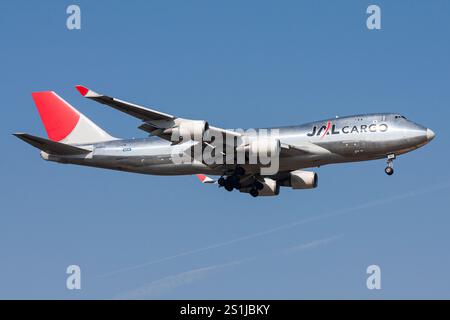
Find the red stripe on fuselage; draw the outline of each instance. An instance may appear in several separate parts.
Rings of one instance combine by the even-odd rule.
[[[321,135],[321,139],[328,133],[331,127],[331,122],[329,121],[328,120],[326,128],[322,136]]]

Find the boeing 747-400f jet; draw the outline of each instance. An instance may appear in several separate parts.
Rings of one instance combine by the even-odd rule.
[[[120,139],[112,136],[99,127],[52,91],[36,92],[32,94],[49,139],[18,132],[14,135],[42,151],[41,155],[44,160],[154,175],[197,175],[203,183],[215,183],[229,191],[236,190],[256,196],[271,196],[279,194],[280,187],[299,189],[316,188],[318,180],[317,174],[304,169],[328,164],[383,159],[387,160],[386,174],[393,175],[393,160],[400,155],[416,149],[430,142],[435,136],[432,130],[408,120],[402,115],[390,113],[365,114],[323,120],[301,125],[267,129],[245,130],[228,130],[210,126],[207,121],[185,119],[97,93],[83,86],[75,86],[82,96],[124,112],[143,121],[138,128],[149,133],[150,137],[137,139]],[[205,175],[221,176],[217,181]]]

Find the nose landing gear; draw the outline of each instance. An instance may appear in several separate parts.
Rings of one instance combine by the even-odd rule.
[[[393,164],[393,160],[395,159],[395,155],[393,154],[389,154],[387,157],[387,167],[385,169],[385,173],[390,176],[391,175],[394,173]]]
[[[385,173],[388,175],[392,175],[394,173],[394,169],[391,167],[387,166],[385,169]]]

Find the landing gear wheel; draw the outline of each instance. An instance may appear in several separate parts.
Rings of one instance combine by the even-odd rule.
[[[225,178],[221,177],[218,179],[218,182],[219,186],[223,187],[225,184],[225,180],[226,182]]]
[[[385,168],[385,173],[390,176],[391,175],[394,173],[394,169],[392,167],[388,166]]]
[[[235,173],[236,175],[241,176],[245,175],[245,169],[241,167],[237,167],[235,171]]]
[[[228,181],[233,185],[234,185],[239,182],[239,180],[237,176],[233,175],[231,177],[230,175],[227,179],[227,181]]]
[[[385,173],[390,176],[391,175],[394,173],[393,165],[393,161],[396,157],[395,158],[395,154],[388,154],[387,157],[387,167],[385,169]]]
[[[252,197],[257,197],[258,195],[258,190],[254,188],[253,188],[249,191],[251,192],[249,192]]]
[[[234,188],[239,189],[241,186],[239,179],[236,175],[232,175],[234,176],[230,176],[227,178],[227,182]]]
[[[261,190],[265,187],[264,186],[261,182],[257,181],[256,181],[254,185],[257,190]]]
[[[226,190],[230,192],[233,191],[234,188],[232,184],[228,181],[226,181],[225,186],[224,186]]]

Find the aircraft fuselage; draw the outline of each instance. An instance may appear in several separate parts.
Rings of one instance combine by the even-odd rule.
[[[279,160],[279,171],[290,171],[305,168],[322,166],[328,164],[372,160],[385,158],[389,155],[397,156],[416,149],[428,143],[435,135],[432,131],[397,114],[386,113],[349,116],[322,120],[301,125],[276,128],[269,128],[278,130],[280,143],[294,146],[308,144],[316,147],[320,152],[314,152],[292,156],[281,156]],[[83,156],[58,156],[41,153],[44,159],[64,163],[70,163],[138,173],[158,175],[178,175],[203,173],[217,175],[222,175],[234,165],[209,166],[197,160],[190,163],[174,163],[172,156],[175,150],[186,150],[192,145],[192,141],[175,144],[156,137],[149,138],[107,141],[90,145],[81,145],[92,150],[90,154]],[[259,166],[249,164],[243,166],[247,172],[257,172]]]

